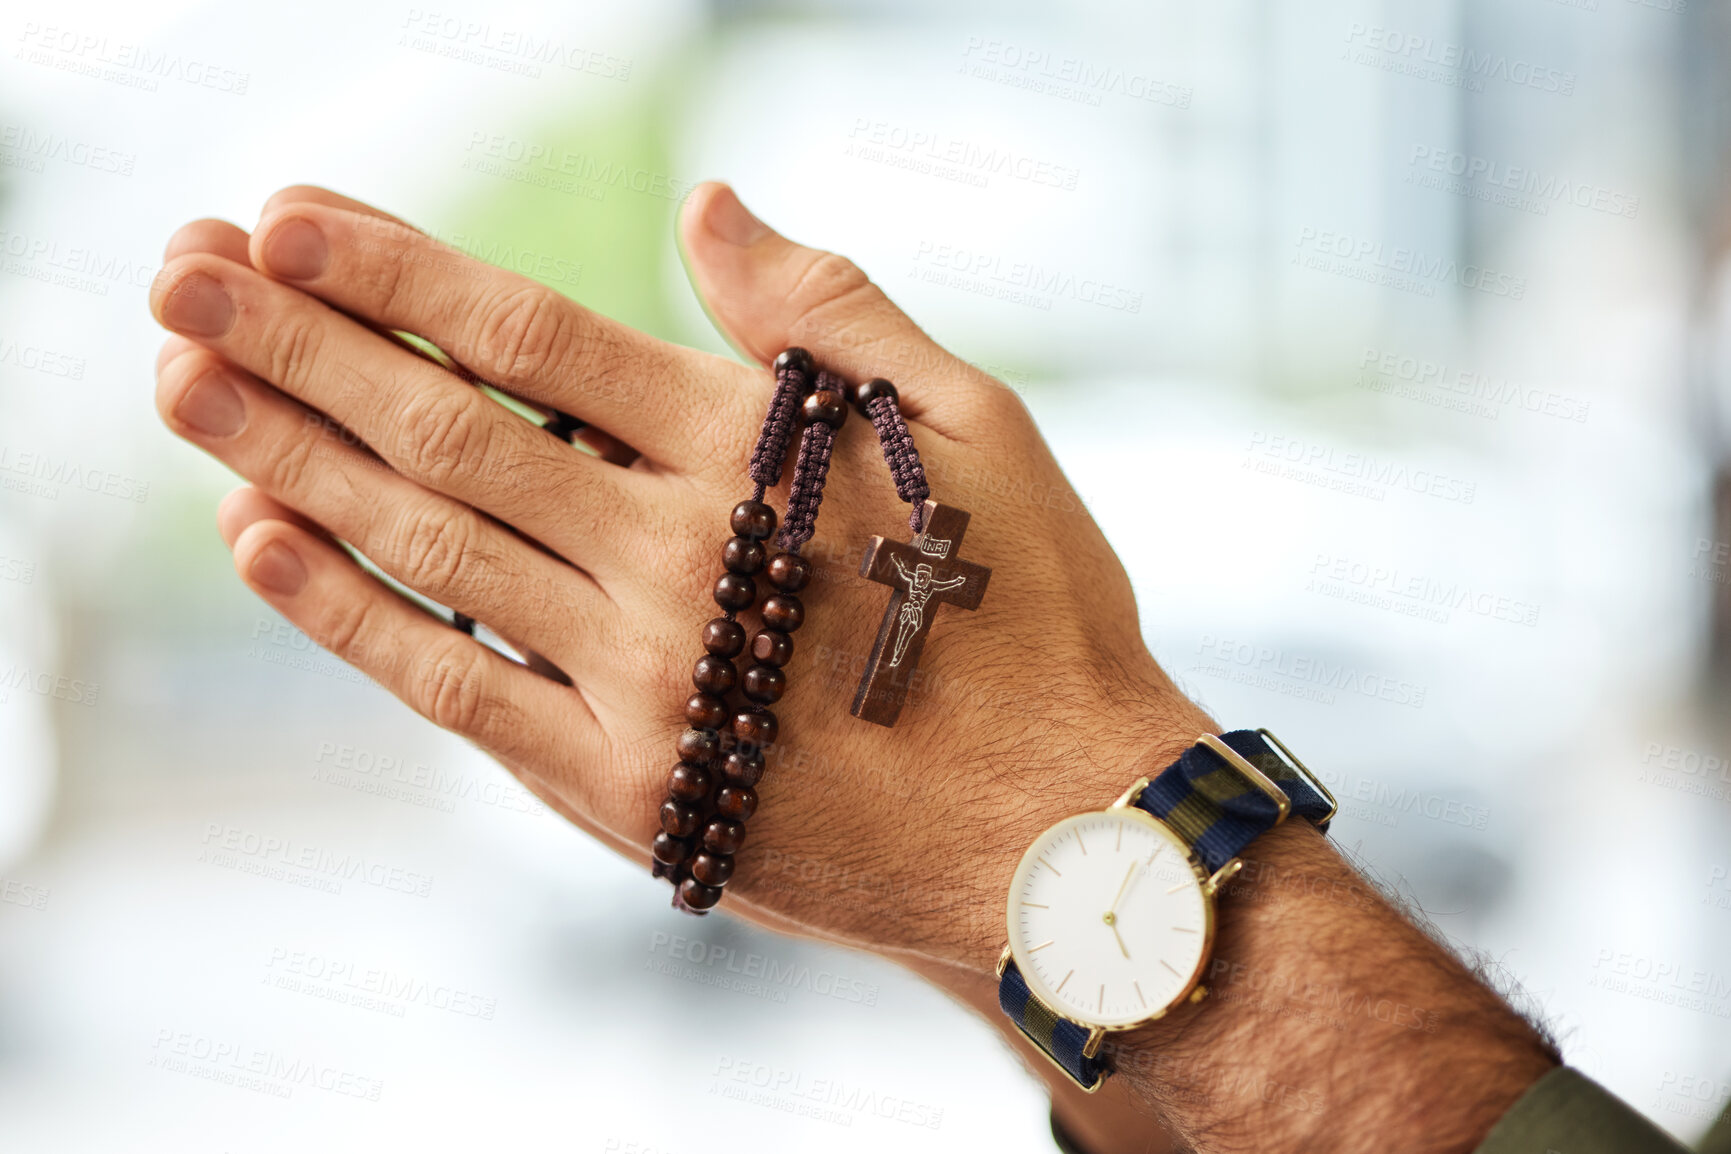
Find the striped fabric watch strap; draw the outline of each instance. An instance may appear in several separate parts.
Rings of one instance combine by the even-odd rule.
[[[1096,1058],[1085,1057],[1082,1052],[1089,1030],[1073,1021],[1060,1017],[1033,995],[1014,961],[1009,960],[1000,979],[999,999],[1000,1007],[1026,1037],[1049,1056],[1086,1090],[1095,1088],[1107,1072],[1104,1063]]]
[[[1210,872],[1217,871],[1253,841],[1278,823],[1278,805],[1215,752],[1199,742],[1187,749],[1177,762],[1151,781],[1134,804],[1167,824],[1194,848]],[[1221,740],[1276,783],[1291,801],[1291,813],[1321,824],[1334,807],[1267,744],[1257,731],[1241,730],[1221,735]]]
[[[1219,870],[1257,837],[1280,823],[1278,804],[1217,753],[1199,742],[1186,750],[1180,759],[1150,781],[1134,804],[1171,827],[1194,850],[1211,873]],[[1061,1017],[1033,995],[1013,959],[1007,960],[1000,980],[999,999],[1001,1009],[1029,1039],[1085,1089],[1093,1090],[1110,1071],[1104,1058],[1087,1058],[1081,1054],[1090,1030],[1078,1023]],[[1274,751],[1257,731],[1242,730],[1223,734],[1219,739],[1277,784],[1290,800],[1290,814],[1305,817],[1324,829],[1334,805]]]

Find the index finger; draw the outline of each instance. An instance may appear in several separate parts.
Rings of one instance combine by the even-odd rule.
[[[752,413],[767,401],[772,383],[743,366],[664,342],[587,309],[529,277],[476,260],[397,221],[320,203],[288,202],[268,211],[253,234],[250,253],[254,267],[311,293],[344,312],[388,328],[411,332],[433,343],[491,384],[597,425],[664,466],[682,471],[719,453],[736,460],[754,423]],[[735,431],[718,439],[717,430]]]

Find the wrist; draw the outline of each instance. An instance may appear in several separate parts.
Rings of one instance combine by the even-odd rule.
[[[1117,1070],[1178,1135],[1209,1133],[1230,1148],[1235,1139],[1264,1150],[1355,1149],[1341,1134],[1363,1134],[1366,1148],[1438,1152],[1470,1149],[1526,1088],[1559,1060],[1546,1041],[1450,953],[1420,931],[1347,864],[1309,823],[1291,822],[1263,835],[1245,855],[1245,870],[1221,892],[1220,931],[1203,981],[1211,993],[1201,1004],[1177,1007],[1167,1018],[1117,1038],[1111,1052]]]
[[[1449,953],[1407,920],[1350,868],[1309,820],[1291,820],[1259,836],[1241,856],[1243,872],[1222,888],[1213,950],[1195,972],[1208,998],[1200,1004],[1179,1001],[1162,1019],[1107,1038],[1106,1063],[1118,1072],[1115,1080],[1181,1136],[1234,1137],[1267,1149],[1307,1149],[1342,1126],[1387,1137],[1389,1114],[1410,1115],[1401,1102],[1420,1097],[1448,1120],[1415,1123],[1402,1148],[1444,1151],[1469,1148],[1557,1058],[1537,1033]],[[1001,808],[1003,829],[1015,832],[1009,851],[1065,817],[1102,808],[1134,778],[1155,773],[1211,726],[1204,720],[1196,731],[1170,737],[1175,749],[1161,751],[1162,760],[1105,785],[1099,774],[1114,758],[1090,759],[1086,772],[1070,772],[1060,788],[1031,792],[1022,806]],[[970,974],[1004,942],[1001,911],[979,929]],[[1049,848],[1069,871],[1085,848],[1065,825]],[[1062,1064],[1085,1083],[1090,1077],[1072,1050]],[[1015,867],[1000,859],[996,893],[1004,893]],[[1325,808],[1313,794],[1303,812],[1315,819]],[[1355,1087],[1350,1101],[1330,1100],[1344,1084]],[[1216,868],[1226,853],[1217,846],[1208,868]],[[1038,868],[1063,877],[1043,855]]]

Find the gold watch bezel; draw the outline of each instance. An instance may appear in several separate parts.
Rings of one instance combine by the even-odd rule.
[[[1096,1057],[1107,1033],[1135,1029],[1162,1018],[1186,1001],[1199,1002],[1209,993],[1201,981],[1213,952],[1217,917],[1216,900],[1219,889],[1241,871],[1244,862],[1235,856],[1210,875],[1200,858],[1171,826],[1134,804],[1152,779],[1145,777],[1133,783],[1108,809],[1070,816],[1049,827],[1030,844],[1015,869],[1006,899],[1006,943],[998,959],[995,970],[1000,981],[1009,961],[1015,959],[1031,994],[1052,1010],[1057,998],[1045,990],[1025,958],[1016,949],[1014,893],[1036,846],[1041,845],[1057,828],[1074,820],[1122,810],[1154,826],[1178,845],[1198,880],[1204,900],[1204,937],[1197,967],[1176,998],[1144,1018],[1126,1024],[1100,1025],[1081,1015],[1065,1018],[1090,1030],[1083,1051],[1084,1057]],[[1290,797],[1278,784],[1214,734],[1203,734],[1197,742],[1210,749],[1277,805],[1277,826],[1291,814]],[[1278,751],[1278,755],[1329,804],[1328,812],[1314,823],[1324,831],[1339,809],[1331,790],[1270,731],[1260,727],[1256,732]],[[1083,1085],[1041,1046],[1032,1047],[1085,1093],[1095,1093],[1104,1082],[1103,1076],[1092,1086]]]
[[[1212,954],[1217,923],[1215,891],[1242,864],[1235,859],[1213,875],[1172,827],[1132,804],[1149,780],[1143,778],[1106,809],[1071,815],[1051,825],[1032,841],[1015,868],[1006,897],[1006,945],[995,968],[1000,979],[1008,961],[1014,959],[1032,995],[1060,1016],[1088,1028],[1091,1034],[1083,1054],[1094,1057],[1106,1034],[1136,1029],[1165,1017],[1175,1008],[1196,996]],[[1204,914],[1203,940],[1195,970],[1187,976],[1178,993],[1165,1004],[1132,1021],[1108,1024],[1058,1009],[1062,1003],[1046,988],[1017,944],[1016,921],[1018,885],[1036,852],[1057,829],[1071,823],[1106,814],[1146,824],[1168,840],[1189,866],[1203,898]]]

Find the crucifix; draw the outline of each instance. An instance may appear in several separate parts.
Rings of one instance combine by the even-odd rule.
[[[928,498],[923,505],[923,529],[907,544],[872,536],[861,563],[860,575],[891,587],[893,592],[851,710],[854,716],[888,727],[895,723],[907,694],[938,604],[947,604],[970,610],[978,608],[992,570],[956,557],[971,515]]]

